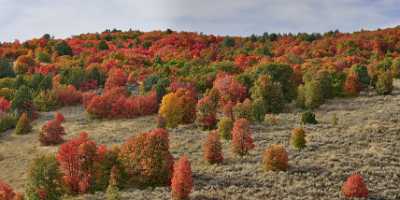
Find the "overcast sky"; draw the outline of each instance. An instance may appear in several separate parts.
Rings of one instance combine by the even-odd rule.
[[[16,39],[25,40],[48,33],[58,38],[89,32],[100,32],[106,29],[111,29],[115,28],[125,30],[130,28],[144,31],[155,30],[162,30],[169,28],[176,30],[192,31],[224,35],[249,35],[253,33],[260,34],[264,32],[324,32],[337,29],[348,32],[364,29],[375,29],[400,25],[400,0],[0,0],[0,41],[12,41]]]

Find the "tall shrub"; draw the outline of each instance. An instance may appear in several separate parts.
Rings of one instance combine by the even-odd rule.
[[[232,144],[232,150],[234,154],[241,156],[247,155],[249,151],[255,147],[254,143],[253,145],[252,133],[250,129],[248,120],[242,118],[235,120],[234,125],[232,131],[232,141],[231,146]]]
[[[182,156],[174,165],[174,171],[172,179],[171,190],[172,199],[175,200],[185,200],[189,199],[189,196],[192,191],[193,186],[193,182],[191,166],[187,156]]]
[[[208,135],[206,139],[203,144],[203,156],[204,160],[211,164],[221,163],[223,160],[222,149],[222,145],[220,141],[220,138],[217,131],[211,131]]]

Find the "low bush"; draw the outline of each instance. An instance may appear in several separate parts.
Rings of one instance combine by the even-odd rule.
[[[50,120],[44,125],[42,127],[41,131],[39,135],[39,140],[41,144],[42,145],[46,146],[51,145],[55,145],[60,144],[64,142],[63,135],[65,135],[65,131],[63,126],[62,128],[61,122],[57,120]]]
[[[357,74],[353,73],[348,74],[348,75],[344,84],[344,88],[343,91],[349,96],[358,96],[359,93],[361,89],[361,86],[359,82]]]
[[[179,91],[173,92],[168,94],[163,97],[159,111],[159,115],[165,119],[167,127],[174,128],[180,124],[193,122],[196,116],[196,100],[193,96],[189,90],[181,89],[177,90]]]
[[[57,108],[58,106],[58,99],[57,94],[53,91],[42,91],[33,99],[33,103],[35,107],[36,108],[40,111],[45,112],[51,111]]]
[[[123,87],[125,86],[127,82],[127,78],[128,78],[125,72],[121,69],[117,68],[113,68],[109,73],[109,75],[105,83],[105,90],[109,90],[114,88],[117,87]]]
[[[68,106],[75,105],[81,103],[82,99],[82,95],[73,85],[69,85],[67,86],[62,86],[55,88],[55,93],[57,97],[57,100],[61,106]]]
[[[302,113],[301,118],[301,123],[304,124],[317,124],[318,122],[315,117],[315,114],[311,111],[306,111]]]
[[[230,140],[231,138],[231,133],[233,126],[233,120],[231,118],[227,117],[222,117],[218,123],[218,127],[217,131],[218,131],[220,137],[226,140]]]
[[[234,124],[232,131],[232,141],[231,146],[232,144],[232,150],[234,154],[241,156],[247,155],[249,151],[255,147],[254,143],[253,145],[252,133],[250,129],[248,120],[244,119],[245,118],[240,118],[235,121]]]
[[[364,182],[363,177],[357,174],[354,174],[349,177],[348,177],[346,181],[343,185],[341,191],[342,189],[342,194],[347,198],[368,198],[368,189],[365,183]]]
[[[273,144],[264,151],[262,162],[263,162],[263,166],[266,171],[286,171],[288,168],[288,155],[285,149],[282,145]]]
[[[25,113],[23,113],[20,117],[16,125],[15,134],[19,135],[26,134],[30,132],[32,128],[30,124],[30,121],[27,114]]]
[[[292,131],[291,135],[290,142],[294,148],[299,149],[301,149],[305,147],[306,146],[305,133],[304,129],[302,128],[294,128]]]
[[[191,166],[187,156],[182,156],[179,160],[175,162],[174,167],[174,171],[172,179],[171,190],[172,199],[175,200],[185,200],[189,199],[189,196],[192,191],[193,186],[193,182]]]
[[[165,186],[170,184],[172,174],[173,158],[169,150],[169,140],[168,132],[163,129],[155,129],[149,132],[137,135],[127,140],[122,146],[119,155],[119,160],[127,175],[127,184],[132,186],[145,187]]]
[[[61,174],[58,163],[54,156],[46,155],[45,156],[41,156],[33,160],[28,171],[28,177],[26,189],[26,197],[30,200],[60,200],[63,192],[61,182]]]
[[[16,194],[13,190],[9,185],[5,183],[0,180],[0,199],[3,200],[14,200],[16,196]]]
[[[211,131],[208,135],[206,139],[203,144],[203,156],[204,160],[211,164],[221,163],[223,160],[222,149],[222,145],[220,141],[220,138],[217,131]]]
[[[377,77],[377,80],[375,86],[376,92],[380,95],[387,95],[392,93],[393,87],[393,78],[390,71],[385,71],[387,72],[380,72]]]
[[[4,114],[1,116],[0,114],[0,133],[2,133],[9,129],[15,128],[18,120],[18,118],[17,117],[11,114]]]

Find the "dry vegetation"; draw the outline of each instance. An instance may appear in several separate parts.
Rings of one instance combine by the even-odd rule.
[[[305,126],[307,145],[303,150],[299,151],[292,148],[289,143],[290,134],[292,129],[299,126],[300,115],[294,107],[291,112],[277,115],[273,126],[268,119],[263,123],[252,126],[255,148],[250,154],[242,158],[235,157],[231,152],[229,143],[223,140],[223,150],[225,161],[220,165],[209,165],[202,158],[202,143],[208,132],[198,129],[193,125],[186,125],[170,130],[171,152],[176,158],[183,154],[188,155],[192,166],[194,182],[194,191],[191,195],[191,199],[339,199],[343,198],[340,192],[341,185],[352,172],[358,172],[363,175],[370,191],[370,199],[400,199],[400,147],[398,143],[400,139],[400,83],[397,79],[392,96],[378,96],[373,93],[362,93],[359,97],[350,99],[337,99],[331,100],[315,111],[319,124]],[[33,130],[30,134],[15,136],[11,129],[0,137],[0,179],[6,181],[18,191],[23,191],[28,165],[33,158],[42,153],[56,152],[57,147],[41,147],[37,139],[41,127],[46,121],[53,118],[53,112],[39,114],[39,119],[33,122]],[[66,121],[63,125],[67,131],[66,139],[76,136],[82,131],[88,132],[90,137],[98,143],[106,144],[110,146],[121,143],[127,138],[134,134],[146,131],[156,127],[155,116],[142,117],[134,119],[120,120],[89,120],[81,106],[63,108],[59,110],[65,117]],[[266,147],[276,143],[284,144],[289,154],[289,170],[285,172],[264,172],[261,165],[261,156]],[[143,190],[133,189],[122,190],[122,199],[170,199],[170,189],[166,187],[150,189]],[[70,199],[104,199],[103,193],[96,193]],[[333,115],[338,117],[338,125],[333,125]]]

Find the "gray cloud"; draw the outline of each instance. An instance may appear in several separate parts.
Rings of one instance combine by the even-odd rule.
[[[268,0],[149,0],[142,1],[136,0],[56,0],[0,0],[0,41],[11,41],[15,39],[25,40],[34,37],[39,37],[45,33],[49,33],[57,37],[67,37],[74,34],[90,32],[99,32],[109,28],[151,30],[171,28],[178,30],[195,31],[216,34],[248,35],[252,33],[275,32],[323,32],[335,29],[343,31],[353,31],[361,29],[372,29],[400,24],[400,11],[397,0]]]

